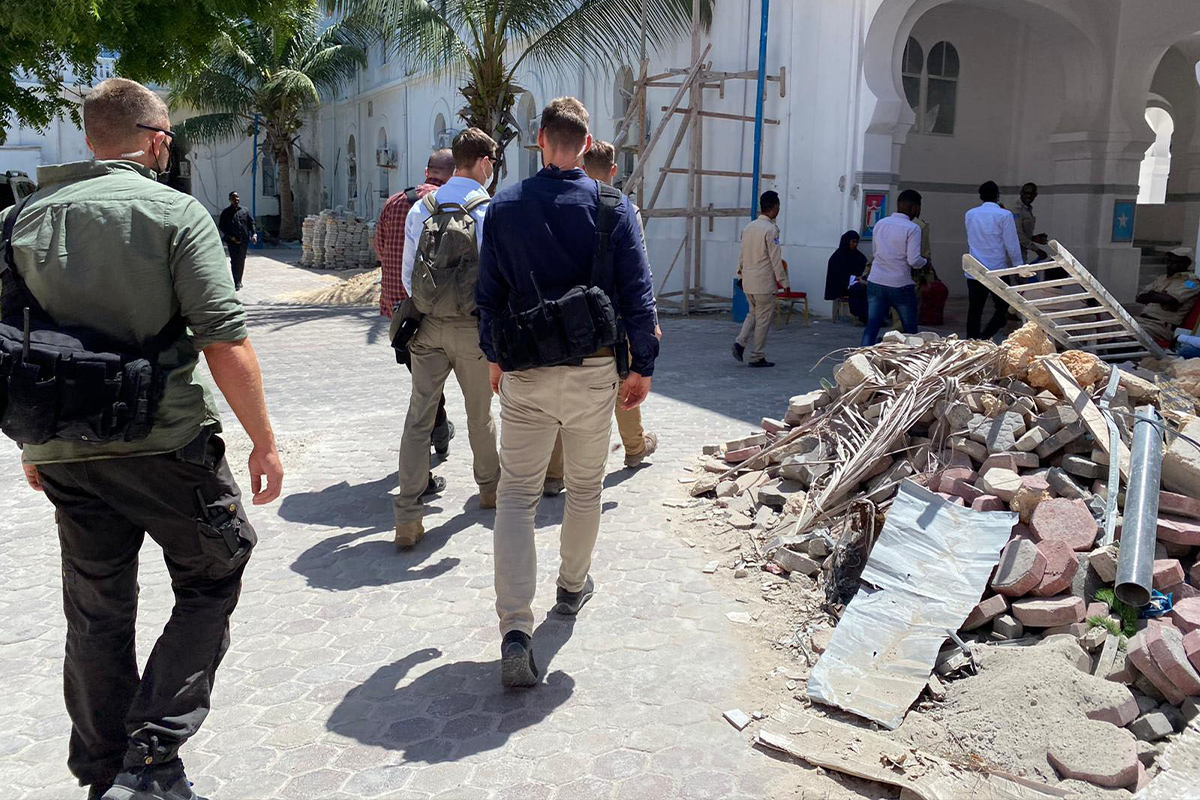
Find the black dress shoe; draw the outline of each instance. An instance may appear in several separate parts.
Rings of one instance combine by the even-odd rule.
[[[101,800],[205,800],[193,791],[187,778],[181,761],[177,758],[170,762],[142,767],[128,768],[117,776],[112,786],[101,796]]]
[[[767,368],[776,366],[774,362],[770,362],[764,359],[760,359],[760,360],[749,362],[748,366],[752,368]]]
[[[523,688],[535,686],[539,681],[540,676],[534,660],[531,637],[520,631],[511,631],[504,636],[502,643],[501,678],[502,685],[509,688]]]
[[[590,575],[586,579],[584,587],[579,592],[570,592],[559,586],[557,590],[556,604],[554,608],[554,612],[561,615],[572,616],[577,615],[581,609],[594,594],[594,582]]]
[[[447,420],[444,426],[435,428],[431,437],[435,452],[440,459],[444,460],[448,457],[450,449],[450,442],[455,436],[455,427],[452,421]]]
[[[743,357],[745,349],[741,344],[734,342],[732,349],[733,356],[738,362],[743,361]]]
[[[426,488],[422,493],[421,497],[426,497],[441,493],[445,490],[447,484],[445,479],[441,477],[431,475]]]

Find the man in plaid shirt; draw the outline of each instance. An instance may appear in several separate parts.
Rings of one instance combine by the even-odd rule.
[[[443,184],[453,175],[455,164],[451,149],[438,149],[431,154],[425,170],[425,182],[414,188],[392,195],[383,206],[376,228],[375,246],[381,265],[381,287],[380,314],[390,319],[396,306],[407,297],[402,278],[402,270],[405,242],[405,221],[413,203]],[[444,395],[440,401],[431,442],[440,458],[447,458],[449,451],[449,443],[454,435],[454,425],[447,419]],[[445,488],[445,478],[431,476],[425,494],[437,493]],[[412,366],[406,363],[410,372]]]

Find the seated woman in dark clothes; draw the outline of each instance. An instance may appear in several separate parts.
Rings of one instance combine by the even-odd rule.
[[[840,318],[841,300],[848,296],[852,276],[860,279],[867,263],[866,257],[858,249],[860,237],[856,231],[851,230],[842,235],[838,249],[829,258],[827,269],[827,276],[824,299],[834,302],[834,320]]]

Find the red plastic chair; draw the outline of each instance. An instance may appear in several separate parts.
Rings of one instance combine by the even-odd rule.
[[[809,310],[806,292],[792,291],[782,291],[781,286],[777,281],[777,286],[780,290],[776,292],[777,303],[776,310],[776,325],[780,324],[779,319],[783,318],[782,325],[786,326],[789,322],[797,302],[803,302],[804,325],[810,325]],[[785,259],[782,264],[786,276],[788,269],[788,265]],[[783,310],[786,303],[786,317]]]

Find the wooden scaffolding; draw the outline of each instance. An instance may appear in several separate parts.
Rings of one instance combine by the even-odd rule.
[[[686,232],[656,291],[659,308],[687,315],[695,311],[727,307],[731,298],[704,289],[702,270],[702,222],[707,220],[710,232],[716,217],[740,217],[750,220],[751,207],[715,207],[713,203],[705,203],[704,178],[753,179],[755,164],[749,172],[705,168],[701,119],[715,119],[743,124],[756,122],[756,117],[713,109],[705,100],[705,91],[718,91],[718,99],[724,99],[726,82],[735,81],[759,82],[759,70],[732,72],[714,70],[708,58],[712,45],[701,46],[700,0],[693,0],[691,35],[692,65],[651,75],[646,50],[644,3],[640,68],[625,118],[614,136],[614,145],[622,152],[636,153],[636,165],[624,182],[623,190],[636,199],[647,227],[656,218],[685,219]],[[666,182],[671,175],[686,176],[686,204],[681,207],[661,207],[657,204]],[[680,120],[651,190],[647,192],[648,163],[676,118]],[[659,107],[662,117],[652,132],[647,129],[650,89],[675,89],[670,102]],[[684,265],[682,291],[663,292],[682,254]],[[781,67],[777,75],[767,75],[764,84],[776,83],[781,98],[786,96],[786,68]],[[686,138],[687,166],[674,164]],[[762,119],[765,125],[780,125],[779,119]],[[771,181],[776,176],[762,173],[761,178]]]

